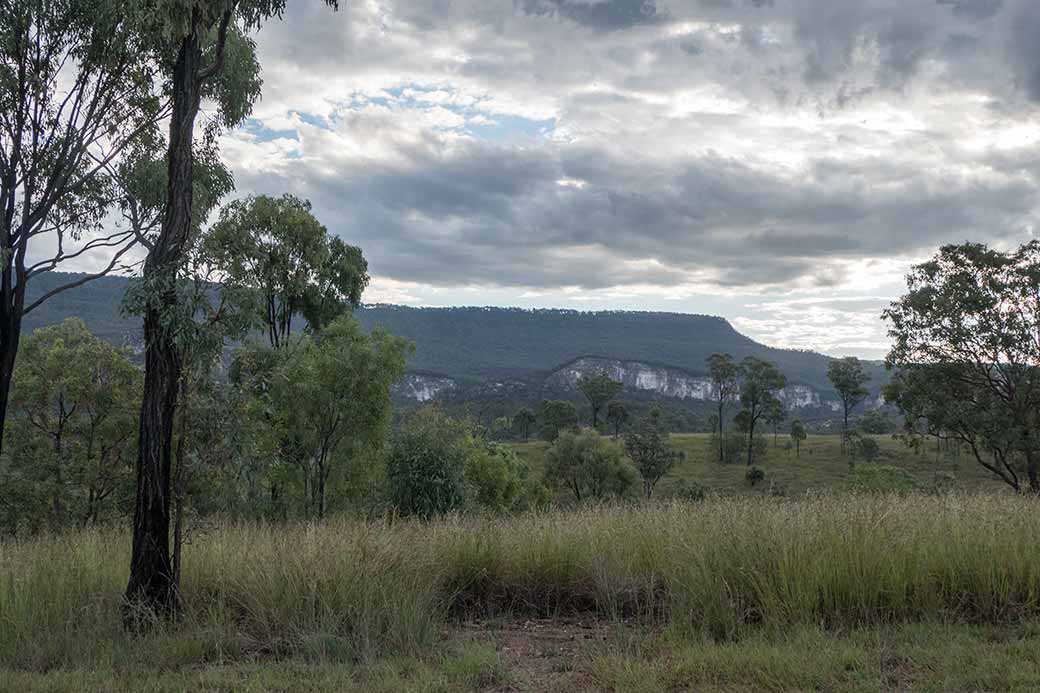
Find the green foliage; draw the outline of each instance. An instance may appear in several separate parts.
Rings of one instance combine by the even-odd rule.
[[[627,432],[624,437],[624,449],[632,461],[643,482],[645,498],[650,498],[656,485],[664,475],[668,473],[675,464],[683,458],[682,453],[676,451],[670,446],[668,432],[662,430],[656,417],[651,416],[642,420],[634,429]]]
[[[743,418],[737,429],[746,431],[748,436],[747,463],[750,467],[753,461],[756,448],[755,439],[755,429],[759,420],[782,408],[778,400],[779,392],[786,386],[786,378],[772,363],[753,357],[747,357],[741,363],[740,401],[743,408],[739,416]]]
[[[547,400],[542,402],[539,411],[539,416],[543,423],[541,434],[542,438],[548,441],[555,441],[563,431],[575,428],[578,423],[577,411],[573,403],[560,400]]]
[[[850,475],[849,482],[850,487],[858,492],[908,494],[918,489],[919,485],[914,476],[904,469],[890,465],[868,464],[855,466]]]
[[[537,423],[537,417],[531,410],[525,407],[518,410],[512,419],[513,425],[518,430],[524,441],[528,441],[532,427]]]
[[[717,460],[722,464],[729,463],[733,459],[727,456],[727,450],[725,438],[725,410],[728,403],[739,396],[739,388],[740,368],[735,362],[730,354],[714,353],[706,359],[712,386],[712,393],[717,409],[716,413],[712,415],[712,424],[711,429],[716,442]]]
[[[527,501],[527,467],[510,447],[471,437],[468,443],[465,468],[465,477],[468,501],[478,509],[499,512],[509,511],[524,505]]]
[[[880,448],[877,442],[874,438],[862,435],[857,432],[854,432],[846,438],[848,451],[850,452],[853,460],[870,463],[876,461],[880,455]]]
[[[357,306],[368,282],[367,265],[359,249],[331,236],[312,214],[310,202],[287,194],[279,198],[255,196],[231,202],[221,210],[220,218],[207,235],[204,253],[223,271],[225,284],[251,289],[258,294],[258,321],[265,326],[271,345],[277,347],[285,345],[291,332],[293,317],[302,313],[314,331],[318,331],[351,307]]]
[[[608,404],[606,419],[613,426],[615,439],[618,437],[620,430],[629,419],[629,413],[623,402],[618,401],[613,401]]]
[[[0,505],[0,528],[10,530],[20,526],[30,530],[88,524],[112,518],[126,509],[133,485],[133,467],[141,378],[124,353],[90,334],[81,320],[70,319],[57,326],[40,329],[24,340],[16,367],[11,405],[13,415],[7,434],[10,452],[0,459],[0,485],[4,490],[4,498]]]
[[[798,418],[791,422],[790,431],[790,435],[796,451],[796,456],[800,457],[801,446],[807,437],[807,433],[804,425]]]
[[[1003,252],[972,243],[943,246],[931,261],[915,266],[907,278],[907,293],[885,313],[894,342],[886,363],[899,371],[885,396],[901,409],[910,431],[922,431],[958,441],[969,447],[978,462],[1018,491],[1024,487],[1018,460],[1022,461],[1031,491],[1040,494],[1040,390],[1037,386],[1037,369],[1040,365],[1040,308],[1035,297],[1040,293],[1040,242],[1031,241],[1013,252]]]
[[[695,481],[681,479],[676,485],[672,491],[672,495],[677,498],[682,500],[696,502],[702,501],[707,497],[708,491],[704,486]]]
[[[828,378],[838,393],[843,405],[843,433],[847,438],[849,434],[849,417],[852,412],[867,396],[869,392],[864,385],[871,379],[859,360],[853,356],[844,358],[832,360],[828,369]]]
[[[766,474],[764,470],[756,466],[747,467],[745,474],[745,478],[748,484],[753,487],[755,486],[766,478]]]
[[[607,373],[600,372],[580,377],[577,384],[578,388],[589,402],[591,413],[591,424],[593,429],[598,429],[599,419],[599,413],[606,404],[621,391],[623,386],[621,382],[614,381]]]
[[[527,467],[511,448],[484,439],[470,422],[450,417],[437,407],[430,406],[420,410],[407,421],[394,439],[387,465],[387,476],[391,503],[402,515],[415,515],[426,518],[451,511],[468,509],[496,512],[502,512],[530,507],[542,504],[544,491],[529,479]]]
[[[318,335],[306,338],[298,345],[286,351],[279,365],[270,377],[268,398],[272,428],[284,443],[282,455],[299,468],[312,513],[322,517],[326,509],[326,487],[333,471],[363,457],[365,452],[379,447],[387,434],[391,416],[390,387],[404,375],[405,358],[410,347],[404,340],[381,331],[365,334],[351,316],[341,316]]]
[[[878,409],[870,409],[864,413],[857,423],[857,427],[860,432],[873,435],[890,434],[896,432],[896,425],[887,414]]]
[[[625,457],[621,447],[591,430],[562,432],[546,453],[545,476],[548,485],[569,491],[578,502],[589,499],[601,500],[611,497],[623,497],[635,482],[635,471]]]
[[[465,423],[452,419],[435,407],[428,407],[416,412],[394,437],[387,462],[387,472],[389,500],[401,515],[425,518],[463,509],[466,499],[466,469],[469,452],[470,430]]]

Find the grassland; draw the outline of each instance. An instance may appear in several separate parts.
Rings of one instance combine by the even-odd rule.
[[[459,517],[430,522],[333,520],[319,525],[218,525],[194,536],[186,557],[182,619],[130,638],[119,625],[119,598],[126,576],[128,537],[122,531],[99,529],[0,544],[0,686],[13,690],[509,690],[511,686],[533,690],[879,690],[883,689],[984,690],[1040,687],[1040,517],[1033,499],[985,493],[898,497],[840,495],[793,499],[742,497],[683,503],[591,508],[509,517]]]
[[[791,439],[782,434],[774,441],[772,434],[765,436],[768,445],[763,457],[757,464],[767,472],[766,481],[751,489],[745,481],[746,466],[742,463],[722,465],[716,461],[708,434],[672,434],[671,441],[674,448],[685,453],[685,460],[660,482],[657,491],[666,496],[683,480],[695,482],[711,490],[723,493],[761,495],[776,490],[790,496],[800,496],[811,490],[847,490],[850,471],[848,457],[841,454],[839,435],[811,435],[802,443],[800,454],[784,446]],[[934,486],[936,474],[942,472],[953,477],[953,486],[969,491],[1004,492],[1006,487],[966,454],[959,454],[926,446],[917,451],[891,436],[877,435],[872,437],[879,444],[880,456],[876,463],[899,467],[911,473],[923,490]],[[540,440],[514,444],[514,448],[535,474],[541,473],[548,444]]]

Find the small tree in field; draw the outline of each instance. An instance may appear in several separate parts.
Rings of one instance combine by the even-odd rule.
[[[605,373],[601,372],[583,376],[578,381],[578,387],[589,402],[591,413],[591,422],[592,428],[598,430],[599,414],[603,407],[620,392],[623,386],[621,382],[615,381]]]
[[[525,442],[529,439],[530,431],[537,421],[536,415],[529,408],[522,408],[516,412],[513,418],[513,424],[522,436]]]
[[[870,378],[858,358],[851,357],[836,359],[830,362],[828,370],[828,378],[837,391],[842,402],[843,412],[843,423],[841,447],[843,454],[848,451],[849,417],[855,407],[865,400],[869,392],[864,386]]]
[[[725,408],[728,402],[737,398],[739,392],[740,368],[729,354],[714,353],[707,360],[712,386],[712,392],[717,408],[717,414],[715,421],[717,426],[719,463],[726,463],[723,441],[725,414]]]
[[[542,437],[546,440],[551,442],[556,440],[563,431],[577,427],[578,420],[576,407],[570,402],[559,400],[547,400],[542,402],[539,415],[543,423],[542,432]]]
[[[765,421],[772,427],[774,438],[774,447],[777,447],[779,428],[786,419],[787,413],[782,403],[778,398],[774,398],[768,405],[765,415]]]
[[[608,405],[607,412],[607,420],[613,426],[614,432],[614,438],[617,439],[621,428],[627,421],[629,417],[628,411],[623,403],[619,401],[613,401]]]
[[[620,446],[591,430],[564,431],[546,453],[545,476],[548,485],[568,490],[578,502],[589,499],[602,500],[611,496],[623,496],[635,481],[635,472],[626,459]]]
[[[654,488],[663,476],[668,473],[675,464],[683,458],[683,454],[670,448],[667,432],[661,430],[657,419],[647,416],[634,429],[627,432],[624,437],[624,447],[643,481],[644,496],[648,499],[652,496]]]
[[[753,357],[748,357],[743,360],[741,367],[744,375],[741,387],[741,403],[746,414],[745,424],[748,439],[747,462],[748,467],[753,463],[755,447],[755,425],[773,408],[777,406],[778,393],[786,385],[786,378],[772,363]]]
[[[796,452],[796,457],[800,457],[800,446],[807,437],[807,434],[803,423],[799,419],[795,419],[792,423],[790,429],[790,436],[794,444]]]

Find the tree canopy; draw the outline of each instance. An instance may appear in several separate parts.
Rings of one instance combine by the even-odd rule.
[[[1024,475],[1033,493],[1040,493],[1040,423],[1037,412],[1040,405],[1040,343],[1035,336],[1040,332],[1040,242],[1032,241],[1009,253],[970,243],[945,246],[928,262],[915,266],[907,277],[907,293],[885,311],[894,343],[886,362],[896,373],[885,397],[901,409],[911,432],[922,432],[962,442],[971,450],[976,460],[1015,489],[1021,489]]]

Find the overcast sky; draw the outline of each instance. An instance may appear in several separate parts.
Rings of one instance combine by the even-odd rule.
[[[1031,238],[1037,223],[1040,120],[1040,17],[1035,0],[360,0],[346,0],[335,15],[316,0],[292,0],[283,22],[272,22],[256,36],[264,75],[263,97],[247,126],[225,137],[223,150],[236,175],[238,194],[291,192],[310,199],[328,229],[364,249],[374,278],[364,300],[426,305],[483,305],[659,310],[722,315],[760,342],[880,358],[887,342],[879,311],[901,292],[905,270],[944,243],[970,240],[1010,247]]]

